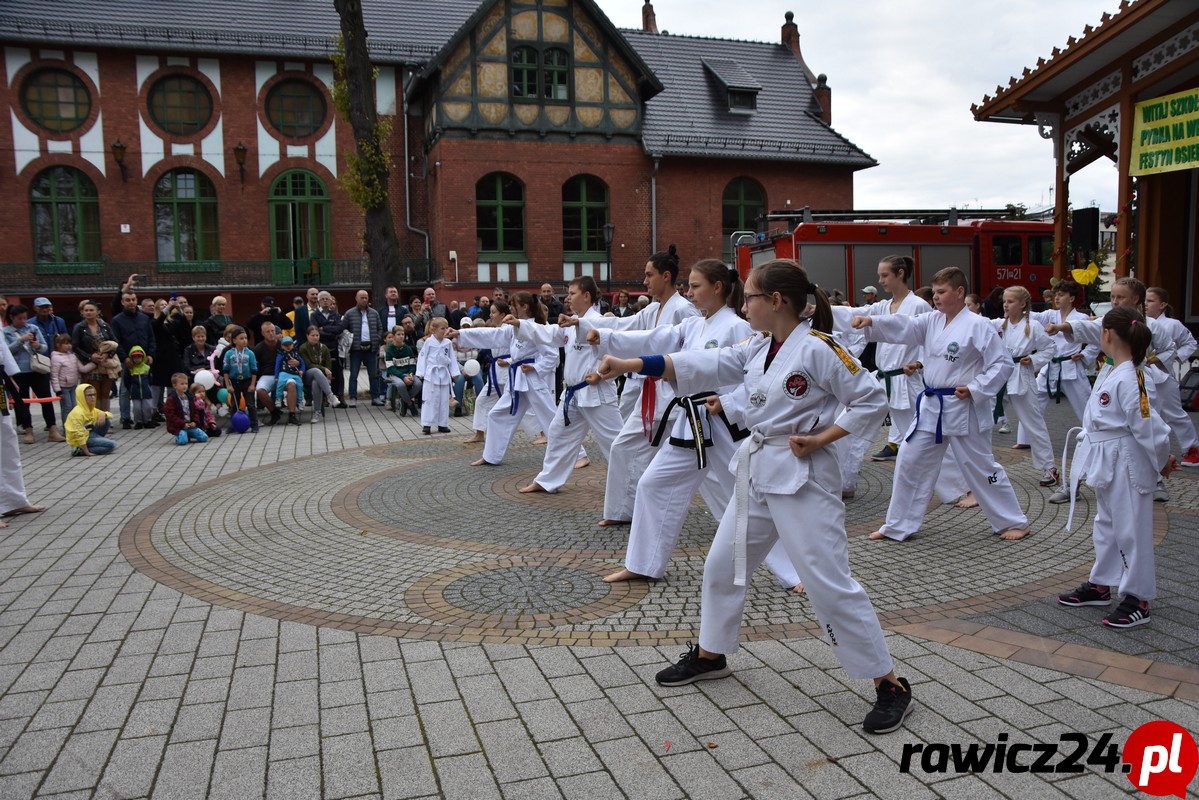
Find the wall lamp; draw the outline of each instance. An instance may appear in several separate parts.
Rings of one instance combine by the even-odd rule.
[[[248,149],[243,143],[239,142],[233,149],[234,157],[239,169],[241,183],[244,187],[245,171],[245,165]]]
[[[126,147],[119,138],[111,146],[111,150],[114,160],[119,167],[123,182],[127,182],[127,167],[125,163]]]

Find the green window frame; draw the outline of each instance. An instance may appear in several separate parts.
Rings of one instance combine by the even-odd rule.
[[[220,260],[217,194],[214,184],[201,172],[187,167],[166,172],[156,182],[153,193],[153,204],[157,249],[158,263],[181,263]]]
[[[563,227],[563,250],[565,260],[593,260],[606,258],[606,249],[603,229],[609,218],[609,194],[607,185],[600,179],[592,175],[578,175],[568,180],[562,187]]]
[[[21,105],[28,117],[43,129],[55,133],[64,133],[72,131],[84,124],[89,117],[92,103],[90,93],[82,80],[69,70],[58,68],[45,68],[33,73],[24,81],[21,92]]]
[[[155,125],[169,134],[180,136],[189,136],[197,134],[209,124],[213,115],[213,99],[206,86],[197,78],[183,74],[174,74],[162,77],[152,86],[147,99],[149,114]]]
[[[511,50],[510,90],[513,100],[548,102],[570,102],[570,54],[560,47],[541,47],[524,44],[515,46]]]
[[[266,116],[271,125],[281,134],[288,137],[301,138],[313,135],[324,126],[328,111],[324,94],[309,81],[298,78],[290,78],[278,82],[268,93],[266,100]]]
[[[513,175],[506,173],[492,173],[483,177],[476,185],[476,215],[479,259],[510,260],[522,260],[526,258],[525,191],[523,183]]]
[[[30,187],[34,260],[40,263],[77,263],[98,261],[101,255],[98,193],[92,180],[78,169],[58,166],[44,170],[35,177]]]
[[[323,260],[331,258],[330,211],[330,198],[327,186],[317,175],[305,170],[293,170],[280,174],[271,185],[268,202],[272,260],[307,264],[313,259]]]
[[[731,263],[732,255],[730,236],[737,231],[756,230],[759,226],[758,217],[766,210],[766,193],[760,183],[748,177],[739,177],[732,180],[725,188],[722,198],[722,224],[724,256],[725,263]]]

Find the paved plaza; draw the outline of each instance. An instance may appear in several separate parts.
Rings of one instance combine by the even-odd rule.
[[[886,511],[893,465],[868,463],[847,513],[851,566],[878,608],[898,670],[912,682],[917,708],[900,732],[873,738],[859,729],[874,690],[843,674],[805,599],[783,589],[765,569],[755,573],[733,677],[677,689],[658,688],[652,677],[696,639],[703,557],[716,523],[699,503],[693,504],[669,573],[659,582],[602,583],[621,561],[628,528],[598,528],[606,466],[589,438],[592,462],[555,495],[517,493],[538,470],[544,450],[519,435],[504,466],[469,468],[480,448],[464,445],[468,419],[453,419],[453,434],[422,437],[418,421],[361,403],[357,409],[332,411],[321,425],[285,426],[178,448],[161,430],[118,432],[119,451],[106,458],[71,459],[65,445],[38,444],[21,448],[29,497],[51,510],[13,520],[0,541],[0,798],[572,798],[974,798],[1107,797],[1138,793],[1123,773],[1089,765],[1081,773],[937,772],[899,768],[906,745],[1057,741],[1071,731],[1121,744],[1135,727],[1158,718],[1199,732],[1199,476],[1180,473],[1169,481],[1172,501],[1156,505],[1159,597],[1151,625],[1121,632],[1101,627],[1102,608],[1060,608],[1053,596],[1078,584],[1090,568],[1093,491],[1084,490],[1072,533],[1064,530],[1069,507],[1050,505],[1025,452],[1011,450],[1012,435],[995,435],[996,449],[1031,517],[1032,538],[1000,543],[979,511],[935,507],[921,533],[904,543],[868,541]],[[1052,405],[1048,416],[1059,453],[1069,412]]]

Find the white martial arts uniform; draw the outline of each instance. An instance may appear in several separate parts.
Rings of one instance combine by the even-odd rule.
[[[8,406],[22,401],[12,393],[12,385],[5,385],[4,390],[4,407],[0,409],[0,514],[31,505],[26,494],[20,457],[20,445],[14,421],[14,413]],[[18,372],[19,368],[9,348],[0,346],[0,365],[10,378]]]
[[[454,379],[461,373],[451,340],[447,338],[439,341],[431,335],[425,341],[418,354],[416,370],[416,375],[422,382],[421,424],[425,427],[449,427],[449,399],[451,395]]]
[[[501,366],[499,362],[508,362],[512,355],[510,351],[513,334],[510,328],[505,332],[502,327],[482,326],[478,328],[466,328],[459,330],[456,342],[460,353],[469,350],[490,349],[492,354],[484,391],[476,394],[472,419],[472,428],[476,431],[487,433],[488,429],[488,415],[499,399],[505,393],[509,376],[509,371],[506,365]],[[498,331],[499,335],[490,335]]]
[[[563,397],[546,432],[548,442],[542,470],[533,481],[547,492],[557,492],[570,476],[585,434],[591,429],[599,443],[604,456],[608,458],[622,423],[616,407],[616,389],[609,380],[590,385],[585,380],[588,373],[597,372],[601,354],[600,348],[586,343],[581,337],[577,326],[563,328],[556,324],[540,324],[524,319],[517,330],[517,339],[542,348],[566,348]],[[580,321],[601,317],[594,305]]]
[[[1199,438],[1196,434],[1196,428],[1188,413],[1182,408],[1179,384],[1175,374],[1175,370],[1172,368],[1155,377],[1157,385],[1157,393],[1160,400],[1155,410],[1166,423],[1179,442],[1183,455],[1187,454],[1192,448],[1199,447]],[[1165,335],[1169,336],[1174,346],[1174,363],[1181,365],[1184,371],[1196,349],[1196,340],[1183,323],[1173,318],[1162,315],[1152,319],[1155,326],[1163,330]]]
[[[1056,344],[1039,323],[1030,319],[1014,323],[1002,318],[991,321],[1013,361],[1013,370],[1006,384],[1005,405],[1024,428],[1030,438],[1032,461],[1035,468],[1048,472],[1055,464],[1052,446],[1037,391],[1037,375],[1056,355]],[[1020,363],[1025,356],[1031,358],[1031,364]]]
[[[668,384],[654,379],[644,379],[641,384],[639,404],[633,406],[633,412],[624,421],[609,458],[603,517],[608,520],[629,521],[632,517],[637,483],[653,456],[656,449],[651,444],[653,431],[675,394]],[[579,321],[579,337],[584,341],[591,329],[624,331],[637,330],[650,330],[656,327],[671,327],[686,319],[699,315],[691,301],[672,291],[670,296],[663,305],[655,302],[633,316],[621,318],[590,315]],[[625,394],[631,391],[626,381]]]
[[[1102,384],[1098,384],[1088,400],[1083,421],[1084,430],[1071,472],[1072,483],[1076,484],[1080,475],[1085,474],[1087,483],[1096,489],[1097,501],[1093,527],[1096,561],[1090,575],[1090,582],[1102,586],[1119,586],[1119,594],[1129,594],[1146,601],[1156,598],[1153,534],[1153,494],[1158,478],[1169,457],[1169,428],[1151,408],[1147,388],[1149,381],[1143,379],[1130,360],[1111,369]]]
[[[991,447],[994,398],[1011,374],[1013,362],[988,319],[963,309],[950,322],[940,310],[914,317],[898,316],[874,317],[871,326],[865,329],[869,340],[907,343],[923,347],[922,358],[925,388],[918,398],[916,423],[899,453],[886,522],[881,530],[886,537],[902,541],[920,528],[939,470],[934,468],[943,460],[945,447],[949,447],[969,489],[973,492],[996,533],[1028,527],[1005,471],[995,460]],[[954,396],[955,386],[969,387],[972,400],[962,400]]]
[[[870,438],[851,435],[840,438],[835,442],[842,479],[842,494],[855,492],[862,464],[872,442]],[[867,344],[865,336],[861,331],[851,328],[834,327],[834,335],[855,359],[859,359]]]
[[[1175,346],[1167,327],[1150,318],[1145,320],[1151,333],[1151,343],[1146,354],[1146,361],[1142,366],[1145,386],[1150,402],[1158,406],[1157,396],[1158,388],[1172,372],[1175,355]],[[1102,331],[1102,318],[1088,319],[1070,320],[1071,332],[1065,335],[1069,341],[1100,347]],[[1104,358],[1094,382],[1094,388],[1099,388],[1114,368],[1110,358]],[[1157,363],[1151,363],[1151,359]]]
[[[907,435],[915,415],[915,397],[923,389],[919,370],[909,377],[904,375],[903,366],[919,360],[919,347],[906,344],[880,342],[876,348],[875,361],[878,369],[877,376],[883,383],[887,393],[891,426],[887,441],[898,446]],[[891,308],[892,300],[882,300],[866,306],[855,307],[833,306],[834,321],[838,328],[848,329],[854,316],[868,316],[875,317],[896,315],[915,316],[931,311],[931,306],[913,292],[909,292],[893,312]]]
[[[625,564],[629,571],[657,579],[664,575],[695,492],[700,489],[714,519],[722,518],[731,496],[732,477],[730,464],[735,452],[734,433],[741,439],[748,433],[735,422],[742,417],[744,397],[741,382],[715,391],[728,409],[722,417],[709,418],[702,396],[676,399],[681,411],[673,422],[660,421],[653,435],[669,440],[660,442],[650,463],[638,482]],[[710,318],[690,317],[671,327],[660,326],[649,331],[601,331],[601,347],[614,356],[627,357],[732,346],[752,335],[752,328],[730,308],[724,307]],[[792,588],[801,581],[782,548],[775,546],[766,557],[766,563],[784,587]],[[700,430],[698,446],[695,428]]]
[[[1036,400],[1041,418],[1046,416],[1051,395],[1059,402],[1063,395],[1080,422],[1092,387],[1085,368],[1094,363],[1100,349],[1093,345],[1083,346],[1070,340],[1062,333],[1056,333],[1052,337],[1057,354],[1037,373]],[[1043,327],[1062,322],[1061,313],[1054,308],[1043,311],[1030,313],[1030,319]],[[1022,423],[1017,429],[1016,444],[1031,445]],[[1071,310],[1064,321],[1072,323],[1088,318],[1078,310]],[[1081,359],[1073,359],[1074,355],[1081,355]]]
[[[494,465],[502,463],[511,440],[526,412],[532,410],[543,430],[548,430],[552,422],[554,411],[552,384],[557,360],[557,345],[541,347],[516,337],[514,329],[508,324],[495,328],[473,328],[460,331],[459,341],[465,340],[468,346],[490,348],[507,362],[506,366],[497,365],[498,358],[493,359],[492,373],[504,388],[503,394],[492,401],[486,425],[487,437],[484,444],[483,458],[486,463]],[[524,372],[523,366],[534,366],[533,372]]]
[[[689,395],[742,380],[748,398],[744,419],[751,432],[736,452],[736,493],[723,516],[705,564],[699,644],[706,651],[725,654],[737,651],[748,576],[777,541],[782,542],[803,583],[824,634],[849,676],[876,679],[891,673],[893,666],[876,613],[866,593],[850,574],[839,468],[834,448],[824,448],[798,459],[788,447],[791,434],[817,433],[834,424],[861,437],[877,429],[886,412],[886,396],[879,383],[830,337],[797,329],[783,342],[767,368],[766,363],[773,341],[768,335],[758,335],[738,345],[718,350],[682,352],[672,357],[677,392]]]

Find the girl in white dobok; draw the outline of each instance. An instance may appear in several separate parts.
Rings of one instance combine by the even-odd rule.
[[[878,699],[862,725],[868,733],[885,733],[898,729],[911,708],[908,681],[896,677],[876,613],[865,591],[850,574],[839,466],[832,443],[849,433],[864,436],[874,431],[887,411],[884,388],[829,335],[833,324],[826,295],[810,283],[805,272],[794,261],[777,260],[755,267],[745,284],[747,321],[759,334],[735,346],[632,359],[605,358],[600,371],[607,378],[627,371],[658,376],[674,383],[678,394],[692,394],[742,382],[748,398],[744,421],[750,432],[737,451],[735,496],[723,516],[705,564],[699,641],[674,665],[656,674],[659,685],[674,686],[730,675],[725,656],[737,650],[748,576],[777,541],[781,541],[801,578],[824,633],[846,671],[855,678],[873,678]],[[804,328],[800,317],[813,295],[816,309],[811,332]]]
[[[733,476],[729,468],[738,442],[749,434],[739,424],[746,396],[739,382],[714,391],[678,397],[672,402],[681,412],[670,428],[668,419],[660,421],[653,438],[660,443],[651,463],[638,481],[624,569],[605,577],[606,582],[662,577],[679,537],[691,501],[698,488],[715,519],[721,519],[732,495]],[[715,259],[705,259],[692,266],[688,278],[690,299],[701,314],[671,326],[645,331],[592,330],[588,335],[588,343],[601,344],[608,353],[618,356],[704,350],[731,346],[753,335],[750,326],[737,312],[743,306],[742,287],[736,270]],[[801,583],[785,552],[777,544],[766,558],[767,565],[785,587],[802,591]]]

